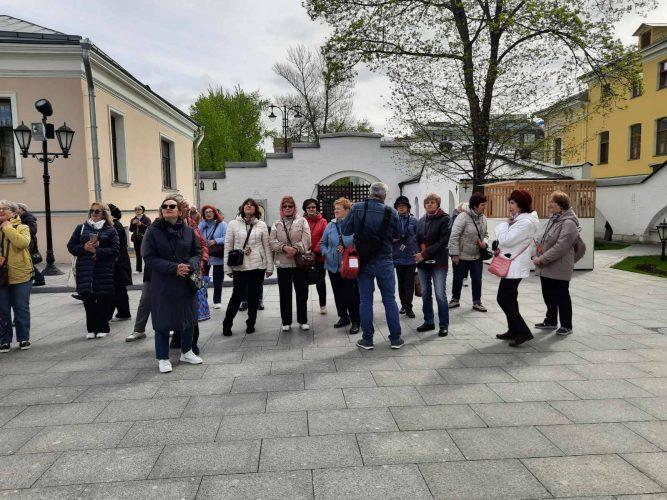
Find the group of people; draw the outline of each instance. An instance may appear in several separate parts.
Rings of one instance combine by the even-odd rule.
[[[508,197],[508,219],[496,225],[494,241],[489,242],[485,195],[476,192],[450,215],[441,208],[441,197],[431,193],[424,198],[425,215],[417,220],[405,195],[397,197],[393,208],[385,204],[388,187],[380,182],[371,185],[367,201],[352,204],[346,197],[334,201],[334,219],[325,221],[316,198],[303,201],[302,216],[292,195],[281,198],[279,216],[269,229],[257,201],[249,197],[240,205],[237,216],[227,224],[218,209],[209,205],[193,211],[182,195],[169,196],[161,203],[156,221],[151,221],[140,204],[128,226],[136,257],[135,273],[143,273],[143,287],[133,333],[126,338],[127,342],[144,338],[148,317],[152,318],[159,371],[170,372],[169,348],[181,348],[181,362],[200,364],[198,321],[209,318],[207,296],[208,275],[213,274],[213,308],[221,308],[221,292],[225,274],[234,282],[222,325],[222,334],[231,337],[237,312],[247,306],[246,334],[253,334],[262,299],[264,279],[277,272],[282,332],[290,332],[293,322],[293,294],[296,299],[296,320],[301,330],[309,330],[307,301],[309,285],[316,284],[321,314],[327,314],[325,278],[329,275],[338,317],[333,328],[346,328],[350,334],[363,333],[357,344],[362,349],[374,349],[373,297],[376,284],[382,297],[391,349],[403,346],[400,315],[414,318],[413,299],[421,291],[423,321],[417,332],[436,331],[441,338],[449,334],[449,309],[459,307],[463,282],[470,276],[474,311],[487,312],[481,298],[484,259],[505,260],[496,300],[507,317],[508,331],[495,336],[517,347],[534,336],[519,311],[518,288],[533,266],[540,277],[547,312],[544,320],[534,327],[564,335],[572,334],[572,307],[568,289],[580,241],[578,220],[565,193],[553,192],[549,203],[550,217],[542,232],[528,191],[516,190]],[[121,222],[121,211],[113,205],[96,202],[91,205],[86,221],[76,226],[66,247],[73,256],[77,292],[85,306],[87,339],[106,337],[114,311],[118,320],[131,318],[126,286],[132,283],[127,234]],[[29,349],[29,298],[31,286],[38,276],[31,253],[32,228],[21,221],[21,208],[15,203],[0,199],[0,353],[9,351],[14,326],[20,349]],[[355,279],[341,272],[352,248],[360,261]],[[452,299],[447,303],[446,281],[450,260],[453,267]],[[433,294],[437,305],[437,327],[433,302]],[[394,295],[397,283],[400,309]]]

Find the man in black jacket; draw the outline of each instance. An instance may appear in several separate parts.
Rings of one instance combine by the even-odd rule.
[[[31,240],[29,249],[30,249],[31,256],[39,253],[37,241],[37,221],[35,216],[28,210],[28,206],[22,203],[18,203],[21,223],[28,226],[30,230]],[[46,285],[44,277],[36,266],[33,261],[34,278],[33,276],[33,286],[42,286]]]
[[[446,279],[448,267],[448,247],[450,232],[449,216],[440,207],[441,199],[439,195],[432,193],[426,196],[424,200],[424,206],[426,213],[417,223],[417,243],[421,251],[415,255],[422,292],[424,323],[416,330],[420,332],[435,330],[435,320],[432,299],[432,288],[434,288],[438,310],[439,329],[438,335],[443,337],[448,335],[449,313],[446,291]]]

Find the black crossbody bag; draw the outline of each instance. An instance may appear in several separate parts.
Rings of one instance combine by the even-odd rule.
[[[482,260],[486,260],[491,259],[494,255],[488,248],[488,244],[487,247],[483,248],[479,247],[480,257]],[[474,219],[468,214],[476,229],[479,239],[479,240],[483,242],[483,237],[482,239],[481,234],[477,225]]]
[[[231,267],[239,266],[243,264],[244,256],[244,251],[247,245],[253,226],[254,225],[250,225],[250,227],[247,231],[247,233],[242,249],[236,249],[228,251],[227,265]]]

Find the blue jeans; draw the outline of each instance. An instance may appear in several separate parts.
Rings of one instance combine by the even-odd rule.
[[[213,304],[220,304],[221,300],[222,288],[225,275],[224,272],[224,265],[212,265],[206,264],[204,270],[204,274],[209,275],[210,268],[212,268],[213,294]]]
[[[481,303],[482,273],[483,275],[483,262],[481,258],[474,260],[459,260],[459,264],[453,266],[453,274],[452,297],[453,299],[460,300],[463,281],[469,272],[470,274],[472,289],[473,304]]]
[[[422,290],[422,294],[424,323],[434,325],[435,323],[432,296],[432,291],[434,287],[438,311],[439,327],[447,329],[449,325],[449,312],[446,291],[446,284],[447,268],[435,267],[418,267],[419,278]]]
[[[10,344],[12,339],[12,310],[16,332],[16,340],[19,342],[28,341],[30,332],[30,294],[32,286],[32,280],[21,283],[0,287],[0,312],[9,324],[9,328],[2,332],[1,344]]]
[[[161,360],[169,360],[169,330],[155,330],[155,343],[156,359]],[[192,349],[194,328],[190,327],[179,332],[180,334],[181,352],[186,353]]]
[[[373,323],[373,298],[375,287],[375,279],[380,290],[389,332],[389,340],[393,343],[399,340],[401,336],[401,328],[398,308],[395,297],[395,278],[393,262],[390,258],[362,264],[357,281],[360,295],[360,316],[363,339],[369,343],[373,343],[374,328]]]

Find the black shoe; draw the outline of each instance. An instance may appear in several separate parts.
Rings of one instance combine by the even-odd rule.
[[[406,309],[405,307],[401,307],[400,311],[399,309],[399,314],[406,314]]]
[[[374,345],[371,343],[367,342],[362,338],[363,339],[359,339],[356,343],[357,346],[365,350],[370,350],[374,349]]]
[[[405,341],[403,339],[399,338],[399,339],[391,343],[391,349],[400,349],[405,343]]]
[[[200,351],[199,347],[197,345],[193,345],[191,349],[195,355],[199,355]]]
[[[251,334],[255,332],[255,327],[252,325],[247,325],[246,332],[246,334]]]
[[[118,321],[125,321],[131,319],[131,316],[124,317],[116,315],[115,318]]]
[[[415,314],[412,309],[407,309],[406,311],[406,315],[407,317],[412,319],[415,318]]]
[[[243,302],[242,302],[239,307],[239,311],[245,311],[249,308],[248,307],[247,303]]]
[[[78,300],[82,301],[83,299],[81,295],[77,294],[72,294],[71,297],[77,300]]]
[[[31,343],[28,341],[23,341],[19,343],[20,350],[27,350],[31,348]]]
[[[232,336],[232,331],[231,327],[224,327],[223,325],[223,330],[222,334],[227,337]]]
[[[542,323],[534,324],[535,328],[543,330],[555,330],[557,327],[557,325],[555,325],[549,324],[545,322],[540,322]]]
[[[0,353],[6,353],[10,351],[10,344],[4,344],[0,345]]]
[[[259,305],[258,306],[258,310],[265,310],[265,305],[264,307],[263,301],[260,301]]]
[[[448,336],[448,329],[446,328],[441,327],[440,329],[439,327],[438,336],[440,337],[444,337]]]
[[[360,330],[360,324],[358,323],[352,323],[349,332],[350,335],[358,334]]]
[[[497,334],[496,337],[497,339],[504,340],[511,340],[515,338],[515,335],[512,333],[508,332],[501,334]]]
[[[429,324],[425,323],[415,329],[419,332],[424,332],[428,331],[435,330],[435,325],[433,324]]]
[[[335,328],[341,328],[347,326],[351,324],[350,320],[347,318],[341,318],[332,326]]]
[[[564,327],[561,326],[555,333],[560,336],[567,336],[573,333],[573,329]]]
[[[521,337],[516,337],[508,344],[512,347],[517,347],[526,342],[534,338],[532,334],[527,334],[529,335],[519,336]]]

